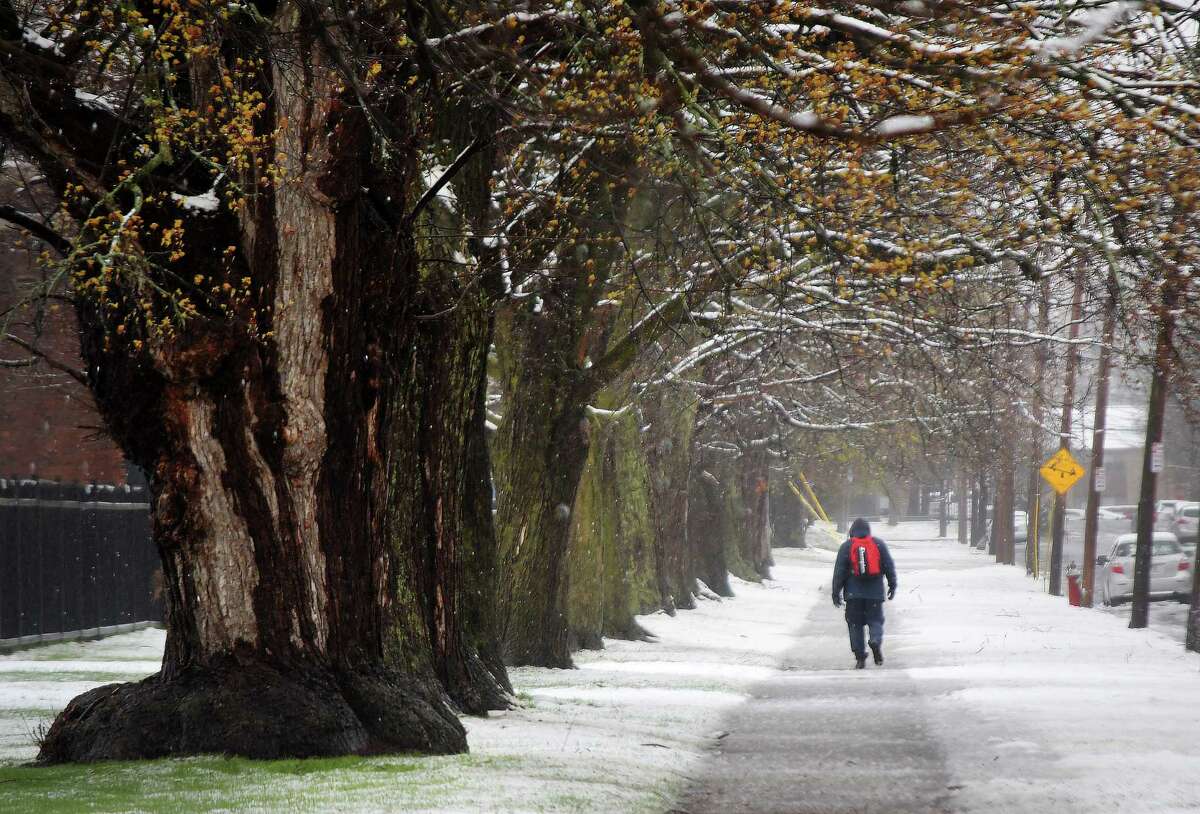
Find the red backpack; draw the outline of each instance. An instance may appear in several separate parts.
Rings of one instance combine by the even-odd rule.
[[[879,548],[872,536],[851,538],[850,556],[851,572],[855,577],[877,577],[882,575],[881,561]]]

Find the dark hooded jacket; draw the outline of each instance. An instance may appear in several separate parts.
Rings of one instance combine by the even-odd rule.
[[[888,589],[894,591],[897,584],[895,567],[886,544],[879,537],[873,537],[879,549],[883,575],[878,577],[858,577],[853,575],[850,564],[850,552],[851,540],[847,539],[840,547],[836,559],[832,587],[832,594],[835,598],[844,596],[845,599],[866,599],[883,601],[885,597],[884,581],[886,577]],[[871,536],[869,523],[861,518],[857,518],[849,529],[849,538]]]

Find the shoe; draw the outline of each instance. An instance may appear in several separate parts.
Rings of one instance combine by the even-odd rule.
[[[856,655],[856,660],[855,669],[865,669],[866,658],[865,654],[863,655]]]
[[[875,665],[883,665],[883,658],[881,650],[881,643],[869,642],[869,646],[873,655]]]

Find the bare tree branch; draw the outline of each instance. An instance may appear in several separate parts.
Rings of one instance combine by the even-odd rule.
[[[86,388],[90,386],[84,373],[56,359],[22,338],[10,333],[4,336],[5,339],[32,354],[39,360],[43,361],[50,367],[69,376]]]
[[[71,242],[45,224],[9,205],[0,205],[0,219],[21,227],[52,247],[61,256],[65,256],[70,252]]]

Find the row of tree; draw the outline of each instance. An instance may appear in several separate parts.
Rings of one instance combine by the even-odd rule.
[[[1195,188],[1185,158],[1196,145],[1193,10],[1177,3],[1010,4],[745,2],[473,3],[0,0],[0,143],[41,177],[0,214],[45,247],[46,281],[27,306],[67,297],[78,316],[85,380],[115,442],[151,476],[155,538],[163,563],[168,635],[162,671],[139,684],[104,687],[72,701],[42,743],[44,762],[214,752],[267,756],[466,749],[456,710],[479,714],[511,704],[506,665],[570,666],[570,650],[612,635],[637,636],[636,613],[688,608],[703,588],[728,594],[728,573],[752,579],[768,571],[771,466],[900,472],[936,435],[981,458],[990,442],[1043,422],[1010,382],[1026,355],[1066,341],[1029,313],[1064,276],[1099,277],[1143,324],[1167,325],[1187,298]]]

